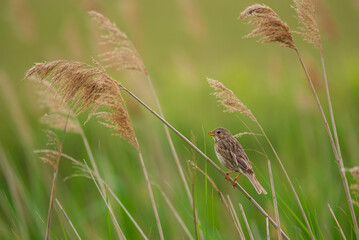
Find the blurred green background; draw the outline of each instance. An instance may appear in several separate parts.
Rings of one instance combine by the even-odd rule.
[[[206,81],[206,76],[221,81],[237,95],[252,111],[262,125],[282,160],[300,196],[316,237],[320,239],[338,239],[340,235],[327,206],[331,205],[348,239],[355,239],[352,223],[338,169],[320,116],[303,71],[294,52],[274,44],[261,44],[252,39],[241,38],[253,28],[236,20],[241,11],[255,2],[249,1],[159,0],[155,1],[135,0],[80,0],[76,1],[2,0],[0,4],[0,185],[0,239],[40,239],[44,237],[52,178],[52,168],[41,161],[33,150],[46,148],[45,126],[37,121],[45,113],[38,105],[36,90],[31,82],[23,79],[26,72],[34,63],[61,59],[74,60],[88,63],[102,51],[98,43],[101,33],[86,11],[96,10],[115,22],[130,38],[140,53],[152,79],[167,120],[188,138],[195,136],[196,145],[218,163],[213,150],[213,141],[207,133],[220,125],[227,128],[234,134],[248,131],[242,120],[255,132],[260,131],[243,115],[223,113]],[[359,20],[359,1],[316,0],[317,18],[320,27],[329,82],[345,167],[349,168],[359,165],[359,110],[359,29],[356,25]],[[103,178],[110,185],[150,239],[160,239],[142,170],[135,148],[93,120],[83,127]],[[192,211],[167,141],[162,124],[128,96],[124,95],[151,179],[165,191],[194,238],[194,228]],[[72,178],[64,182],[64,178],[76,172],[69,161],[61,160],[56,195],[83,239],[117,239],[116,232],[110,221],[106,207],[93,182],[85,178]],[[238,239],[235,228],[216,193],[202,175],[196,172],[194,183],[198,214],[204,237],[208,239]],[[259,137],[271,160],[280,209],[279,214],[283,229],[293,239],[308,239],[309,237],[297,204],[278,164],[263,138]],[[213,167],[207,164],[200,156],[196,156],[197,164],[208,172],[224,195],[230,194],[246,237],[249,237],[238,207],[238,201],[243,205],[255,239],[265,238],[265,219],[239,191],[233,189]],[[326,110],[324,85],[318,51],[303,41],[300,36],[295,34],[295,39]],[[144,75],[129,72],[121,73],[109,70],[110,74],[155,109],[155,103]],[[270,194],[270,184],[266,159],[256,152],[260,147],[253,136],[244,136],[239,139],[252,162],[259,180]],[[158,190],[153,188],[166,239],[188,239]],[[261,2],[273,8],[294,31],[299,29],[291,1],[266,1]],[[73,239],[77,238],[57,207],[52,220],[52,239]],[[89,159],[80,136],[69,133],[65,137],[64,152],[80,161]],[[246,177],[240,177],[239,182],[274,219],[272,194],[258,196]],[[128,239],[140,239],[140,234],[117,204],[113,203],[118,221]],[[191,149],[177,136],[172,135],[183,167],[190,183],[190,172],[186,162],[193,159]],[[276,238],[276,230],[270,226],[271,237]],[[84,122],[86,115],[79,115],[80,122]],[[356,182],[348,175],[350,183]],[[357,204],[355,209],[359,218]]]

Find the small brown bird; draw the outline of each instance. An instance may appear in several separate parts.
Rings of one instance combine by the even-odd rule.
[[[229,169],[234,170],[226,173],[228,181],[230,173],[239,172],[238,176],[234,179],[233,186],[234,186],[238,177],[242,174],[246,175],[256,190],[258,194],[268,194],[265,190],[261,185],[256,178],[251,164],[244,150],[238,141],[232,135],[227,129],[223,128],[216,128],[208,134],[214,138],[215,144],[214,143],[215,152],[218,158],[222,165]]]

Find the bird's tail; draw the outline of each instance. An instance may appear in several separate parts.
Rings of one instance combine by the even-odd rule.
[[[248,179],[249,179],[256,190],[258,194],[264,193],[262,194],[267,194],[266,190],[263,188],[256,178],[254,174],[254,173],[250,175],[250,174],[247,175]]]

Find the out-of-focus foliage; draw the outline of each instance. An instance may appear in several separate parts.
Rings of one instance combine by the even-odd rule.
[[[225,113],[212,94],[205,77],[218,79],[233,91],[253,113],[262,125],[281,158],[300,196],[317,238],[338,239],[339,233],[327,206],[329,202],[349,239],[354,238],[348,209],[338,169],[321,119],[303,72],[293,51],[271,44],[264,45],[243,37],[252,29],[236,20],[240,12],[254,2],[222,1],[153,1],[137,0],[95,1],[91,0],[67,1],[1,0],[0,6],[0,239],[12,239],[16,236],[28,239],[41,239],[45,234],[46,222],[53,169],[41,161],[33,150],[47,148],[45,134],[39,120],[46,112],[39,107],[37,91],[32,82],[23,79],[26,71],[36,63],[61,59],[91,63],[91,59],[105,50],[99,45],[101,32],[86,12],[93,10],[100,12],[113,21],[133,42],[142,58],[159,97],[166,119],[190,139],[192,132],[199,148],[216,161],[212,139],[206,133],[218,126],[226,127],[233,133],[259,131],[251,121],[239,115]],[[356,1],[319,1],[315,2],[335,114],[345,167],[350,168],[359,165],[359,67],[359,29],[353,25],[358,22],[359,6]],[[127,208],[151,240],[159,237],[145,181],[136,151],[129,144],[92,119],[83,127],[101,174]],[[131,119],[152,181],[164,190],[193,236],[194,231],[192,210],[176,167],[162,124],[128,96],[124,94]],[[85,177],[75,177],[62,181],[66,177],[76,173],[70,161],[63,159],[60,164],[59,175],[55,196],[61,203],[80,235],[85,239],[108,239],[116,237],[115,229],[111,224],[106,207],[93,182]],[[211,239],[233,239],[237,232],[217,195],[203,175],[194,173],[195,197],[204,237]],[[258,137],[271,159],[279,206],[279,213],[283,229],[293,239],[309,238],[298,207],[280,168],[263,138]],[[235,190],[209,165],[200,156],[196,156],[197,164],[209,174],[223,194],[229,194],[244,229],[246,229],[237,202],[242,204],[255,238],[262,239],[265,235],[265,218],[239,192]],[[325,103],[325,92],[319,55],[316,50],[294,34],[296,45],[300,50],[319,94]],[[145,77],[139,73],[109,71],[109,74],[155,109],[155,103]],[[270,185],[266,159],[256,151],[261,149],[253,135],[244,135],[239,140],[253,163],[258,179],[268,191]],[[183,239],[184,233],[159,191],[153,188],[166,239]],[[80,135],[69,133],[65,137],[63,152],[81,161],[89,159]],[[299,27],[291,1],[266,1],[294,31]],[[58,208],[53,214],[52,239],[64,238],[63,228],[67,237],[76,237]],[[111,200],[117,219],[128,239],[137,239],[141,236],[119,206]],[[258,196],[246,177],[240,177],[238,181],[274,219],[271,194]],[[194,159],[192,153],[182,140],[172,135],[183,167],[190,183],[191,174],[186,161]],[[79,121],[84,124],[87,115],[79,115]],[[271,235],[276,236],[275,228],[270,227]],[[348,175],[350,183],[355,181]],[[61,137],[62,131],[56,131]]]

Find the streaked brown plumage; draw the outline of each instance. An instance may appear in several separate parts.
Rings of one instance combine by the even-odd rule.
[[[216,128],[208,134],[213,137],[215,141],[214,147],[217,156],[222,165],[229,169],[234,170],[227,173],[228,178],[230,173],[239,172],[239,174],[234,180],[233,185],[234,185],[238,177],[242,174],[246,175],[253,185],[258,193],[268,194],[265,190],[261,185],[256,178],[251,164],[244,150],[238,141],[232,135],[227,129],[223,128]]]

